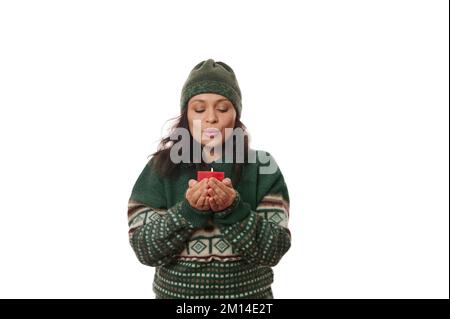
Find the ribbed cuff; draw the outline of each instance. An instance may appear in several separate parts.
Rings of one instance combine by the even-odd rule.
[[[186,198],[185,197],[183,201],[182,202],[181,208],[183,216],[184,217],[194,226],[200,228],[207,227],[205,226],[210,226],[212,223],[212,212],[210,211],[201,211],[194,208],[190,205]]]
[[[250,205],[242,200],[240,194],[236,190],[236,197],[231,206],[224,210],[219,212],[214,213],[214,224],[223,225],[231,225],[241,221],[247,217],[251,213],[251,209]]]

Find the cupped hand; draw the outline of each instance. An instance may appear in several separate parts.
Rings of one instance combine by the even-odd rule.
[[[191,178],[188,183],[188,188],[185,194],[186,199],[192,207],[198,210],[205,211],[210,210],[210,205],[207,194],[207,184],[208,180],[204,179],[199,182]]]
[[[213,177],[208,179],[207,187],[208,185],[207,192],[207,199],[212,210],[215,212],[224,210],[230,206],[234,201],[236,197],[236,192],[234,189],[230,178],[225,178],[222,182]]]

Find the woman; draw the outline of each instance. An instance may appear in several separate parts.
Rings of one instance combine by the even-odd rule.
[[[130,243],[140,262],[146,265],[156,267],[153,288],[157,298],[272,298],[273,267],[277,264],[290,247],[291,237],[288,229],[289,207],[289,195],[283,176],[274,159],[268,152],[251,150],[248,146],[248,135],[244,134],[243,143],[232,143],[238,137],[233,132],[247,132],[240,119],[242,109],[240,89],[233,70],[227,64],[209,59],[198,63],[190,73],[183,87],[181,97],[181,114],[173,129],[179,132],[184,129],[188,134],[172,134],[161,141],[160,146],[143,170],[133,188],[128,207],[129,233]],[[213,177],[197,181],[197,170],[211,170],[225,173],[223,181]],[[187,160],[179,161],[179,145],[188,148]],[[193,150],[201,150],[200,157]]]

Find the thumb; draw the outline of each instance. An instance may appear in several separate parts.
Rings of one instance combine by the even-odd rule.
[[[193,179],[190,179],[188,183],[189,187],[193,187],[196,183],[197,185],[197,181]]]
[[[233,187],[232,184],[231,179],[229,178],[225,178],[223,181],[224,184],[229,187]]]

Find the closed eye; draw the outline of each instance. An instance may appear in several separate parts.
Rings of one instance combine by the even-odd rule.
[[[205,111],[203,110],[195,110],[196,113],[202,113]],[[228,109],[224,110],[218,110],[219,112],[224,113],[228,111]]]

